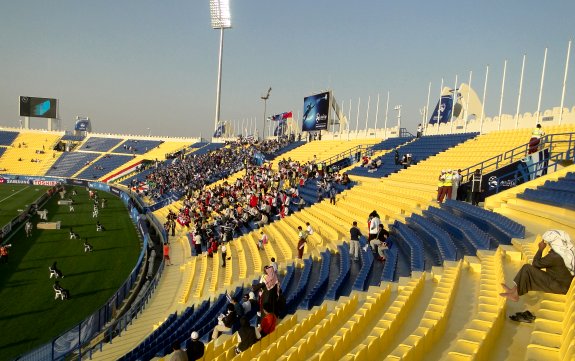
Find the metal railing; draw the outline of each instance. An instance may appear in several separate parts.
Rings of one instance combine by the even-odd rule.
[[[484,174],[484,169],[488,168],[492,171],[498,169],[515,161],[525,158],[529,152],[529,143],[526,143],[483,161],[461,170],[462,179],[468,179],[470,175],[478,168]],[[539,149],[549,148],[551,154],[557,146],[566,145],[566,148],[572,152],[575,145],[575,133],[558,133],[556,134],[550,134],[541,138],[539,146]],[[560,139],[566,137],[569,139]]]

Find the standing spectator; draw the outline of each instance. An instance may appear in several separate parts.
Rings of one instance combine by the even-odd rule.
[[[33,226],[31,221],[29,219],[25,224],[25,230],[26,236],[27,238],[31,237],[32,233]]]
[[[196,232],[193,236],[195,250],[196,256],[198,256],[202,254],[202,246],[201,241],[202,239],[200,234]]]
[[[163,247],[163,260],[167,262],[167,266],[171,265],[171,262],[169,254],[170,252],[170,248],[168,243],[166,242],[164,242]]]
[[[441,203],[442,198],[443,200],[445,189],[445,176],[446,170],[442,170],[440,175],[438,178],[438,182],[437,199],[437,203]]]
[[[395,165],[397,165],[401,164],[400,161],[400,155],[398,149],[396,148],[394,152],[394,161]]]
[[[451,199],[452,195],[452,191],[453,177],[452,171],[449,169],[445,171],[444,178],[443,185],[444,183],[442,195],[439,200],[439,203],[442,203],[444,199]]]
[[[248,319],[243,316],[240,320],[240,327],[238,331],[238,338],[237,336],[239,342],[235,351],[237,355],[244,351],[250,348],[254,344],[261,338],[261,334],[259,332],[255,327],[251,326]]]
[[[336,205],[336,200],[337,190],[333,184],[330,188],[329,193],[330,200],[330,204]]]
[[[258,248],[261,250],[263,250],[265,245],[268,243],[268,238],[266,234],[262,231],[260,233],[261,236],[259,240],[258,241]]]
[[[198,332],[194,331],[191,334],[190,340],[187,343],[186,353],[189,361],[193,361],[201,359],[204,355],[205,349],[205,345],[199,340],[199,336]]]
[[[274,270],[275,273],[278,274],[279,267],[276,261],[275,257],[271,257],[271,261],[270,265]]]
[[[0,246],[0,263],[8,263],[8,254],[9,256],[8,248],[11,247],[11,244],[7,244],[9,245],[4,245]]]
[[[227,248],[224,242],[221,247],[222,267],[221,265],[221,267],[225,268],[226,266]]]
[[[303,257],[305,243],[307,243],[307,232],[303,231],[302,227],[298,225],[298,232],[299,230],[298,237],[298,242],[297,246],[298,250],[298,259],[302,259]]]
[[[353,260],[358,261],[359,259],[359,247],[360,249],[359,239],[362,235],[361,232],[357,226],[357,221],[354,221],[352,226],[350,230],[350,254],[353,258]]]
[[[234,309],[238,317],[243,317],[245,313],[242,305],[239,301],[239,299],[235,296],[231,298],[231,304],[235,305],[234,306]]]
[[[458,170],[454,172],[452,180],[453,186],[452,195],[451,199],[456,200],[461,200],[461,189],[460,187],[462,178],[461,173],[461,169],[458,169]]]
[[[421,124],[422,123],[420,123],[417,128],[417,138],[420,138],[422,136],[423,132],[423,128]]]
[[[478,206],[481,194],[483,191],[482,182],[482,178],[483,178],[480,170],[476,169],[474,173],[470,176],[471,190],[471,201],[472,205]]]
[[[378,213],[374,210],[369,216],[369,234],[368,241],[370,241],[377,238],[377,234],[379,230],[379,226],[381,223]]]
[[[531,137],[529,143],[529,147],[528,154],[536,153],[539,149],[541,136],[542,138],[545,134],[545,133],[542,129],[541,124],[537,124],[535,128],[532,132]]]
[[[180,344],[178,341],[174,341],[172,344],[173,353],[171,354],[170,361],[188,361],[187,353],[182,350],[181,350]]]

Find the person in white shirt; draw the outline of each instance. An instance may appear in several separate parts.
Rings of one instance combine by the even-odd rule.
[[[309,222],[306,223],[307,229],[307,231],[308,235],[312,235],[314,232],[312,227],[311,226]]]
[[[278,273],[279,268],[277,263],[274,257],[271,257],[271,261],[270,265],[274,270],[277,275]]]
[[[378,213],[374,210],[369,216],[369,234],[368,241],[370,241],[377,238],[378,230],[379,232],[379,226],[381,223]]]

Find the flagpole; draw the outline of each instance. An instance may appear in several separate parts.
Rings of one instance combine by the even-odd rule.
[[[378,118],[379,108],[380,94],[378,93],[377,99],[376,112],[375,119],[374,132],[374,136],[377,137],[377,128]]]
[[[368,99],[366,114],[366,127],[365,125],[366,131],[366,137],[368,133],[368,121],[369,117],[370,101],[370,96],[369,94]]]
[[[387,129],[388,115],[389,105],[390,93],[388,89],[387,94],[386,109],[384,125],[384,138],[387,139]]]
[[[347,131],[349,135],[350,128],[351,114],[352,104],[352,100],[350,97],[350,101],[349,103],[350,105],[348,111],[348,118]]]
[[[523,54],[522,66],[521,71],[520,81],[519,88],[517,105],[516,112],[516,116],[515,129],[519,128],[518,127],[519,115],[521,101],[522,91],[524,73],[526,54]]]
[[[568,48],[566,58],[564,77],[563,81],[562,92],[560,107],[559,124],[563,123],[562,122],[563,110],[564,102],[568,72],[569,62],[570,57],[571,45],[572,41],[570,40],[568,43]]]
[[[501,120],[502,112],[503,100],[504,96],[504,92],[506,76],[507,59],[505,59],[502,80],[501,93],[500,97],[499,112],[499,116],[498,114],[499,119],[498,126],[498,130],[501,130],[502,118]]]
[[[465,116],[464,123],[464,132],[467,132],[467,127],[469,112],[469,101],[471,88],[472,76],[472,71],[470,71],[469,75],[468,90],[466,102]]]
[[[359,119],[360,106],[361,98],[358,98],[358,104],[356,116],[356,131],[354,132],[358,133],[358,129]]]
[[[542,69],[542,73],[541,77],[539,93],[537,111],[537,120],[536,124],[540,124],[540,111],[542,96],[544,81],[546,64],[547,52],[548,48],[545,48],[543,64]]]
[[[429,107],[430,97],[431,87],[432,83],[430,81],[428,87],[428,92],[426,105],[426,109],[425,111],[426,113],[423,126],[426,131],[427,126],[429,122],[429,116],[428,118],[429,112]]]
[[[454,111],[455,105],[457,98],[457,89],[458,75],[456,74],[455,80],[455,84],[453,90],[452,101],[452,105],[450,123],[450,133],[453,134],[453,129]]]
[[[441,119],[441,112],[442,94],[442,90],[444,82],[444,81],[443,77],[441,80],[439,97],[439,101],[437,109],[438,109],[437,130],[437,134],[439,134],[440,123]]]
[[[345,115],[344,113],[344,109],[345,101],[343,101],[342,104],[340,111],[340,114]],[[342,124],[342,119],[339,119],[339,127],[338,131],[340,135],[342,133],[341,122]]]
[[[489,70],[489,65],[487,65],[486,68],[485,78],[483,94],[482,105],[481,114],[480,129],[479,133],[482,134],[483,125],[484,117],[484,112],[486,95],[487,85]]]

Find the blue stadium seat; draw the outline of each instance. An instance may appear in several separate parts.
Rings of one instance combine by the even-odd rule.
[[[77,176],[78,178],[89,179],[97,179],[114,170],[126,163],[133,158],[132,156],[122,155],[109,154],[103,157],[102,157],[88,167]]]
[[[338,277],[336,279],[330,287],[326,294],[326,299],[332,300],[336,300],[340,295],[341,289],[343,285],[347,280],[350,276],[351,264],[351,259],[349,253],[349,244],[345,242],[338,246],[340,261],[340,265]]]
[[[396,232],[398,237],[398,246],[404,248],[405,252],[410,255],[410,265],[411,271],[424,271],[425,269],[423,242],[417,235],[417,234],[404,224],[398,221],[396,221],[390,228],[391,232]]]
[[[435,243],[434,245],[439,251],[443,260],[455,261],[459,259],[457,253],[457,249],[449,233],[433,222],[417,214],[413,214],[406,220],[408,225],[415,228],[421,234],[426,234],[429,238],[433,239]]]
[[[120,143],[123,139],[113,138],[109,138],[91,137],[77,150],[82,150],[98,152],[106,152],[108,151]]]
[[[75,152],[66,152],[61,155],[47,172],[46,175],[50,176],[54,176],[71,177],[82,168],[86,166],[89,163],[93,162],[99,155],[95,153]]]
[[[18,132],[6,131],[0,131],[0,145],[6,146],[10,146],[17,137],[19,133]]]

